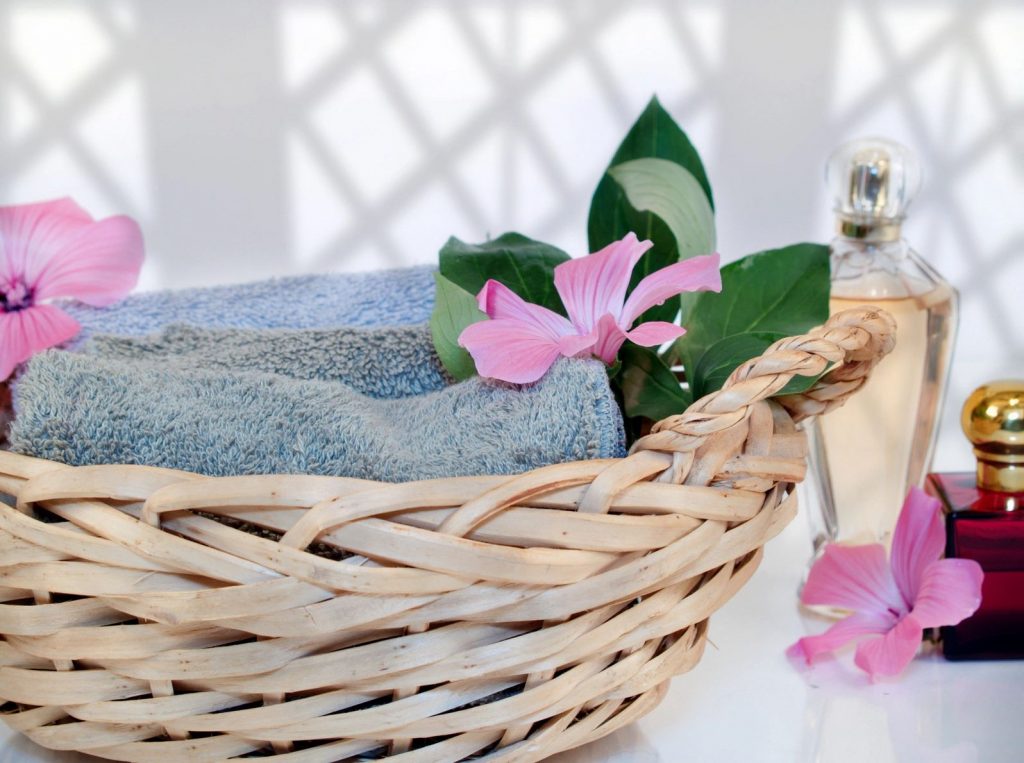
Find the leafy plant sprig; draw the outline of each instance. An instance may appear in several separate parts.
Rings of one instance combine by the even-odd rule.
[[[681,338],[661,349],[624,342],[608,372],[628,420],[657,419],[683,411],[694,400],[719,389],[734,369],[781,338],[804,332],[828,319],[829,281],[829,250],[822,244],[801,243],[749,255],[721,268],[722,291],[688,291],[647,309],[635,322],[677,322],[687,330]],[[693,144],[654,97],[624,138],[594,192],[588,218],[589,246],[594,253],[633,234],[652,243],[633,268],[628,295],[643,279],[678,263],[715,252],[714,199],[705,169]],[[458,342],[467,327],[487,318],[475,298],[490,280],[499,281],[515,296],[565,317],[567,310],[554,287],[555,268],[571,260],[563,250],[514,232],[480,244],[467,244],[452,237],[440,250],[437,299],[431,325],[437,351],[446,368],[458,380],[477,373],[473,358]],[[815,380],[802,378],[783,389],[782,394],[806,390]]]

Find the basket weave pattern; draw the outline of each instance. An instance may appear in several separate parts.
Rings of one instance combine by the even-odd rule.
[[[141,466],[71,467],[0,451],[0,600],[0,691],[5,721],[45,747],[131,761],[213,761],[259,754],[290,763],[375,758],[397,761],[535,761],[603,736],[650,711],[664,695],[669,678],[693,668],[704,649],[708,617],[741,587],[758,565],[762,547],[796,512],[794,485],[804,477],[806,444],[795,422],[840,404],[864,383],[872,367],[892,347],[895,326],[885,312],[864,308],[842,313],[806,336],[782,340],[735,371],[722,390],[656,425],[625,459],[564,463],[515,476],[458,478],[399,484],[314,476],[209,477]],[[837,363],[809,392],[768,401],[796,375],[816,376]]]

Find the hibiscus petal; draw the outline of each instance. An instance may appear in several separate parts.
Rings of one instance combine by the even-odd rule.
[[[107,306],[123,298],[136,286],[144,257],[142,234],[136,222],[125,216],[116,216],[97,222],[86,222],[65,217],[63,224],[57,225],[49,244],[54,247],[49,258],[30,259],[26,281],[35,288],[35,298],[40,300],[61,297],[72,297],[88,304],[99,307]]]
[[[909,610],[917,598],[924,570],[942,555],[945,539],[940,502],[914,486],[908,494],[898,519],[893,538],[891,556],[892,574]]]
[[[92,222],[92,217],[68,197],[55,200],[22,205],[0,207],[0,282],[10,282],[25,279],[28,264],[33,257],[49,257],[55,249],[55,237],[60,233],[62,220],[83,223]]]
[[[627,336],[618,325],[615,318],[610,314],[605,313],[598,322],[596,332],[596,341],[592,352],[605,363],[610,365],[614,363],[619,351]]]
[[[621,312],[620,325],[628,327],[647,310],[664,302],[668,299],[684,292],[703,291],[721,291],[721,276],[719,268],[720,255],[716,254],[693,257],[661,269],[642,279],[630,294]]]
[[[61,198],[42,202],[38,202],[24,206],[37,207],[42,213],[49,214],[55,214],[76,219],[87,222],[91,222],[94,218],[82,207],[70,197],[63,197]]]
[[[633,268],[642,256],[654,244],[649,241],[639,241],[632,231],[622,239],[609,245],[595,253],[562,263],[555,268],[554,275],[555,285],[569,316],[580,333],[587,333],[597,326],[600,319],[607,313],[618,319],[622,311]]]
[[[541,378],[562,353],[562,347],[559,338],[553,337],[528,322],[510,319],[494,319],[477,322],[465,328],[459,338],[459,344],[469,351],[481,376],[518,384],[532,383]]]
[[[898,613],[907,611],[909,607],[903,607],[900,595],[896,588],[883,546],[879,544],[851,546],[828,544],[822,556],[814,563],[800,597],[804,604],[835,606],[866,613],[882,613],[892,610]]]
[[[917,596],[913,604],[912,615],[923,628],[957,624],[973,614],[980,607],[981,600],[983,573],[979,564],[975,560],[959,559],[943,559],[932,562],[924,570]]]
[[[866,640],[859,643],[857,647],[854,660],[855,664],[870,675],[873,681],[877,676],[893,676],[902,672],[914,657],[921,645],[923,632],[923,628],[913,616],[909,615],[900,620],[890,631],[883,636]]]
[[[585,336],[574,334],[563,336],[558,339],[558,345],[563,356],[569,357],[573,357],[585,354],[589,355],[597,340],[597,329]]]
[[[859,636],[867,634],[877,634],[886,633],[892,626],[894,619],[868,614],[853,614],[837,622],[822,634],[801,638],[786,651],[789,658],[800,659],[809,664],[819,655],[835,651]]]
[[[643,346],[656,346],[675,339],[685,334],[685,329],[673,323],[658,321],[652,321],[641,324],[632,330],[626,333],[626,338],[633,343]]]
[[[548,337],[555,338],[578,334],[568,319],[549,309],[526,301],[513,291],[499,281],[489,279],[477,296],[479,308],[493,319],[508,319],[520,321],[534,326]]]
[[[36,305],[26,309],[8,313],[0,313],[0,381],[6,380],[18,366],[40,351],[61,344],[75,336],[80,331],[80,326],[76,320],[58,308],[51,305]]]

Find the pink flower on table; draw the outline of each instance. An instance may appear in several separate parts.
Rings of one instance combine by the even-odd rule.
[[[69,198],[54,201],[0,208],[0,381],[7,379],[19,365],[41,350],[58,345],[74,337],[80,330],[79,322],[49,301],[58,298],[73,298],[93,306],[107,306],[127,295],[136,284],[143,259],[143,241],[138,225],[128,217],[119,216],[97,221]]]
[[[642,346],[655,346],[680,337],[686,330],[672,322],[652,321],[632,327],[643,312],[685,291],[721,291],[718,254],[699,256],[668,266],[642,279],[627,299],[626,295],[634,266],[653,243],[639,240],[631,233],[594,254],[562,263],[554,269],[554,284],[570,318],[541,306],[527,302],[501,283],[490,279],[478,294],[479,308],[491,318],[468,326],[459,337],[459,344],[470,352],[480,375],[513,383],[529,383],[538,380],[560,356],[593,355],[612,365],[620,348],[627,339]]]
[[[973,614],[980,605],[983,573],[977,561],[961,559],[941,559],[945,538],[939,502],[916,487],[909,492],[895,530],[889,563],[882,544],[851,546],[828,544],[822,557],[813,565],[802,593],[803,604],[829,606],[852,610],[851,614],[820,635],[802,638],[786,652],[810,664],[817,655],[834,651],[860,636],[873,635],[857,644],[854,663],[872,677],[898,675],[918,652],[924,629],[956,624]]]

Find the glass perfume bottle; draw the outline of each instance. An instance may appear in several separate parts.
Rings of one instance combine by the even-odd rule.
[[[942,629],[943,653],[949,659],[1024,658],[1024,380],[994,382],[981,387],[970,396],[964,406],[961,421],[965,433],[972,442],[977,460],[976,473],[929,474],[926,489],[942,501],[946,512],[947,540],[946,557],[975,559],[984,571],[981,606],[976,613],[959,624]]]
[[[957,323],[957,295],[954,289],[901,238],[901,223],[921,181],[920,165],[908,148],[884,139],[857,140],[839,148],[829,160],[826,176],[838,217],[838,234],[831,244],[831,313],[866,304],[878,306],[892,314],[897,324],[896,347],[875,370],[865,387],[840,408],[815,422],[811,434],[811,457],[821,515],[812,518],[815,552],[827,542],[888,543],[908,488],[922,485],[931,460]]]

